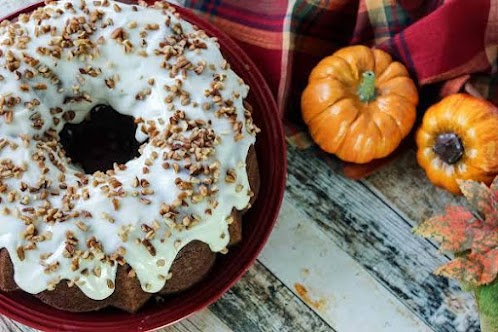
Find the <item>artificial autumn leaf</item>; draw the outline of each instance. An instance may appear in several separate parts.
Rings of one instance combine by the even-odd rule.
[[[462,207],[448,207],[445,215],[434,217],[422,223],[419,227],[415,229],[416,234],[426,237],[435,239],[436,241],[441,242],[441,250],[451,252],[460,252],[471,248],[469,238],[473,238],[474,230],[474,225],[479,222],[474,216],[473,214]]]
[[[497,201],[498,195],[498,181],[495,179],[489,188],[484,184],[472,181],[458,181],[459,186],[462,193],[476,211],[482,217],[487,216],[486,223],[489,225],[493,224],[498,225],[498,214],[494,206]]]
[[[474,286],[489,284],[495,280],[498,274],[498,179],[495,179],[490,187],[473,181],[460,181],[459,185],[462,192],[475,210],[473,212],[463,207],[448,207],[445,215],[432,218],[422,223],[415,231],[419,235],[441,241],[441,250],[453,253],[458,257],[437,269],[436,274],[456,279]]]
[[[462,257],[459,257],[440,267],[435,272],[435,274],[450,278],[454,278],[471,284],[472,285],[483,285],[488,284],[494,281],[498,273],[498,249],[494,249],[484,254],[469,254]]]

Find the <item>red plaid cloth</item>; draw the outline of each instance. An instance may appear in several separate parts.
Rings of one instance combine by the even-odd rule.
[[[230,0],[186,0],[185,6],[193,9],[207,18],[237,40],[260,68],[267,80],[287,121],[293,123],[300,123],[300,95],[306,84],[309,73],[319,60],[347,44],[360,44],[373,45],[382,48],[406,65],[421,86],[440,82],[443,93],[455,92],[465,86],[474,93],[479,93],[498,104],[498,78],[496,74],[498,46],[498,1],[494,0],[256,0],[249,1]],[[294,135],[294,143],[303,144],[303,135]]]

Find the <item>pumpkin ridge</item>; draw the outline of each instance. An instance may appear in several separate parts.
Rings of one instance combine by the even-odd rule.
[[[340,145],[338,146],[336,154],[343,160],[351,162],[355,162],[353,160],[349,160],[346,156],[344,156],[344,152],[342,152],[343,147],[344,149],[344,143],[349,140],[345,139],[347,138],[351,135],[351,131],[354,127],[358,125],[357,123],[362,115],[365,119],[366,118],[370,116],[367,112],[362,112],[360,111],[353,121],[351,123],[351,127],[350,132],[349,130],[341,141]],[[358,144],[357,137],[356,136],[354,142],[355,144],[350,148],[353,148]],[[345,153],[348,154],[352,151],[348,150]],[[354,158],[358,160],[358,157]]]
[[[330,55],[319,62],[316,67],[312,70],[308,79],[308,85],[315,81],[318,82],[324,79],[335,79],[348,86],[352,86],[355,81],[354,76],[353,78],[351,67],[347,61],[340,57],[335,57],[334,55]],[[340,64],[340,66],[334,65],[332,64]],[[323,72],[327,73],[325,76],[321,76],[325,74]],[[343,68],[337,68],[339,67],[345,67]]]
[[[480,150],[484,149],[490,144],[496,144],[498,150],[498,134],[487,135],[484,137],[481,135],[476,135],[475,137],[469,138],[465,128],[460,126],[458,135],[464,143],[464,146],[469,146],[480,147]],[[476,169],[489,174],[494,174],[498,173],[498,164],[496,163],[497,157],[492,160],[488,158],[481,159],[483,158],[471,158],[466,154],[464,154],[465,160],[461,160]],[[475,131],[478,133],[481,126],[488,127],[492,121],[498,128],[497,113],[493,114],[487,112],[481,111],[482,114],[477,118],[479,122],[486,123],[476,126]]]
[[[353,97],[349,96],[345,96],[345,97],[340,98],[337,100],[331,103],[322,110],[320,112],[316,112],[316,113],[313,117],[309,119],[308,123],[310,124],[319,116],[323,113],[327,111],[327,109],[331,107],[335,104],[340,102],[346,99],[350,99]]]
[[[377,130],[381,139],[381,141],[383,145],[382,149],[385,150],[384,148],[386,137],[385,137],[383,132],[379,126],[374,119],[371,112],[368,112],[368,115],[370,119],[370,122],[373,123],[374,126]],[[381,159],[383,154],[384,153],[378,153],[378,143],[376,147],[376,151],[375,155],[379,155]]]
[[[384,73],[390,65],[380,72],[376,73],[377,65],[375,57],[374,58],[374,68],[372,70],[375,74],[376,75],[376,79],[379,80],[379,79]]]
[[[344,134],[340,141],[337,145],[337,147],[336,151],[337,151],[341,150],[343,146],[345,141],[346,141],[347,134],[348,133]],[[351,121],[350,126],[355,123],[362,114],[362,112],[360,111],[358,111],[354,119]]]
[[[376,97],[383,97],[392,96],[396,96],[401,98],[405,100],[404,101],[408,104],[413,104],[409,99],[404,96],[401,95],[397,93],[389,93],[389,95],[381,94],[380,94]]]
[[[401,139],[397,145],[399,146],[399,145],[403,138],[403,134],[400,128],[399,129],[399,124],[393,116],[386,112],[382,111],[378,113],[381,113],[388,116],[393,122],[394,123],[394,127],[396,130],[398,134]],[[370,112],[370,116],[372,117],[372,121],[376,124],[380,131],[382,139],[383,137],[384,139],[384,135],[382,131],[380,126],[373,120],[374,118],[372,114],[372,112]]]
[[[399,78],[406,78],[411,79],[411,78],[403,73],[399,73],[399,75],[394,76],[387,79],[383,79],[382,76],[382,74],[378,76],[379,78],[379,86],[382,85],[386,84],[392,80]]]
[[[397,61],[393,61],[380,75],[378,75],[380,84],[383,84],[390,81],[392,79],[398,78],[401,77],[406,77],[411,79],[409,74],[404,67],[404,66],[401,62]],[[395,72],[395,76],[388,78],[384,77],[388,71],[388,70],[393,71]],[[395,70],[395,69],[399,69],[400,70]],[[403,71],[398,71],[401,70]]]
[[[405,78],[409,80],[410,80],[410,78],[406,76],[398,76],[391,79],[376,86],[376,88],[379,90],[377,91],[382,92],[382,86],[389,83],[392,80],[400,78]],[[391,91],[390,90],[389,95],[393,95],[401,97],[405,99],[409,104],[413,104],[414,102],[415,101],[410,100],[407,96],[402,95],[396,92]],[[383,93],[379,93],[378,97],[379,96],[384,96],[387,95]],[[414,89],[417,90],[415,86],[414,85]],[[417,100],[415,102],[418,103],[418,97]]]
[[[336,75],[334,76],[329,74],[329,75],[322,77],[314,77],[312,80],[310,76],[310,78],[308,82],[308,84],[310,84],[323,81],[324,80],[336,80],[345,86],[351,89],[354,88],[353,85],[348,82],[338,75]]]
[[[395,117],[391,114],[385,111],[384,109],[378,108],[377,111],[379,111],[392,117],[395,121],[397,125],[398,129],[400,129],[402,135],[400,136],[404,136],[403,133],[402,129],[401,131],[402,124],[399,120],[398,122]],[[388,95],[390,96],[394,96],[398,97],[402,99],[409,105],[413,104],[405,97],[395,93],[392,93]],[[406,131],[410,132],[412,129],[414,124],[412,123],[410,126],[409,130]],[[378,97],[388,97],[385,95],[381,95]],[[416,108],[415,106],[415,110],[416,112]]]
[[[337,143],[335,151],[338,151],[342,146],[344,142],[347,135],[347,133],[346,133],[339,139],[341,140]],[[328,118],[324,117],[321,119],[316,119],[319,117],[315,117],[315,122],[318,121],[317,123],[314,123],[312,127],[315,128],[320,126],[322,122],[327,121],[327,119]],[[355,118],[350,122],[353,123],[356,121],[360,114],[360,112],[357,112],[357,114]],[[315,136],[316,133],[312,131],[310,135]],[[321,114],[322,116],[323,112],[319,114],[320,116]],[[319,145],[320,147],[320,144],[321,143],[317,142]]]
[[[353,68],[351,63],[346,59],[338,55],[335,55],[335,54],[331,56],[339,58],[342,60],[347,64],[351,73],[352,73],[355,80],[358,80],[360,76],[359,70],[356,69],[358,68]],[[354,87],[352,88],[358,88],[356,87],[358,86]]]
[[[387,115],[391,118],[393,119],[396,124],[396,129],[397,127],[400,131],[400,124],[398,120],[397,122],[397,119],[391,114],[382,109],[379,108],[377,111]],[[401,133],[402,135],[402,132]]]
[[[353,86],[347,82],[340,78],[336,76],[328,75],[330,76],[327,76],[319,78],[315,78],[309,82],[309,84],[318,82],[326,80],[336,80],[338,81],[349,88],[353,88]]]

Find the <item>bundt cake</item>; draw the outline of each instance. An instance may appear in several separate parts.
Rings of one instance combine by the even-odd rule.
[[[155,294],[165,295],[185,290],[206,276],[214,262],[217,252],[226,253],[227,247],[241,240],[241,216],[255,198],[259,187],[259,175],[254,145],[258,129],[253,123],[250,106],[244,101],[249,89],[223,58],[216,40],[181,18],[172,6],[160,1],[153,6],[125,4],[108,0],[50,1],[30,14],[21,14],[16,22],[2,22],[0,26],[0,290],[6,292],[20,290],[31,294],[49,305],[63,310],[80,312],[96,310],[111,306],[134,313]]]

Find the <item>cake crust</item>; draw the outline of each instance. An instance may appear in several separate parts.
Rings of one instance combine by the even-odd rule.
[[[47,0],[44,5],[29,14],[20,14],[15,24],[5,21],[0,24],[0,79],[6,83],[0,87],[0,163],[0,226],[0,291],[21,290],[56,308],[78,312],[96,310],[109,306],[135,312],[155,294],[172,294],[188,288],[206,276],[214,263],[216,252],[223,252],[242,239],[242,216],[254,200],[260,185],[254,146],[259,129],[254,123],[251,109],[245,102],[250,89],[223,56],[218,41],[184,19],[166,2],[159,1],[153,6],[127,5],[111,0],[95,1]],[[130,136],[130,154],[103,152],[106,158],[83,153],[106,151],[104,145],[125,147],[127,140],[121,138],[122,131]],[[85,131],[91,122],[101,125],[93,130],[108,135],[92,140],[97,136]],[[99,106],[115,110],[117,118],[100,119],[99,115],[112,115]],[[79,139],[89,143],[88,147],[69,148]],[[96,168],[86,168],[84,162],[95,160]]]

